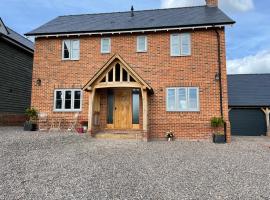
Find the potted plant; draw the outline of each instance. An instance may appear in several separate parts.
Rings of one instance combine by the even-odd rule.
[[[170,132],[166,132],[165,137],[166,137],[168,141],[172,141],[174,137],[174,135],[172,131],[168,131]]]
[[[81,121],[80,123],[83,129],[83,132],[86,133],[88,129],[88,121]]]
[[[27,108],[25,111],[26,116],[27,114],[27,120],[24,124],[24,130],[27,131],[36,131],[37,129],[37,125],[38,111],[34,108]]]
[[[213,142],[216,143],[225,143],[226,141],[226,140],[224,132],[218,131],[216,131],[213,135]],[[217,128],[222,127],[224,126],[224,122],[223,118],[219,117],[213,117],[211,120],[211,127],[215,128],[213,129],[219,129]]]

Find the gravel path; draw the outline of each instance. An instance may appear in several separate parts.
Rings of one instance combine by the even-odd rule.
[[[131,141],[96,140],[89,137],[72,134],[28,132],[23,132],[20,128],[0,127],[0,199],[103,199],[214,199],[270,199],[270,138],[251,139],[247,138],[235,138],[232,144],[218,145],[207,142],[190,142],[184,141],[170,142],[152,142],[148,143]]]

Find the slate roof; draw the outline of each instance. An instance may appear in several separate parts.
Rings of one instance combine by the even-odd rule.
[[[21,35],[14,31],[8,27],[6,27],[9,33],[10,34],[6,35],[8,37],[27,47],[32,50],[34,50],[34,43]]]
[[[0,25],[3,25],[5,29],[4,30],[6,31],[2,32],[0,30],[0,37],[1,37],[7,41],[11,41],[14,42],[20,46],[25,47],[31,51],[34,51],[34,43],[23,36],[19,34],[5,25],[1,18],[0,19]]]
[[[211,25],[223,25],[236,23],[231,19],[218,8],[217,7],[201,6],[196,6],[194,7],[187,7],[177,8],[161,9],[137,11],[134,11],[134,17],[131,16],[131,11],[127,12],[102,13],[96,14],[73,15],[61,16],[54,19],[34,30],[25,35],[44,35],[69,33],[100,32],[135,30],[148,29],[165,28],[198,26]]]
[[[242,74],[237,75],[228,75],[228,88],[229,106],[270,106],[270,74]]]

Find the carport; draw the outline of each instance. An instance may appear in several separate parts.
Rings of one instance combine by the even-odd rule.
[[[269,116],[270,110],[270,74],[239,74],[237,75],[228,75],[228,86],[229,108],[229,117],[231,125],[231,131],[232,135],[249,136],[257,136],[266,135],[270,136]]]

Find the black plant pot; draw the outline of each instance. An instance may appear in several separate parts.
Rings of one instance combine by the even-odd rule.
[[[220,135],[214,134],[213,137],[213,142],[216,143],[222,144],[226,143],[225,135]]]
[[[33,124],[28,122],[25,122],[24,125],[24,131],[36,131],[37,129],[37,124]]]
[[[32,124],[32,128],[31,131],[37,131],[37,124]]]

